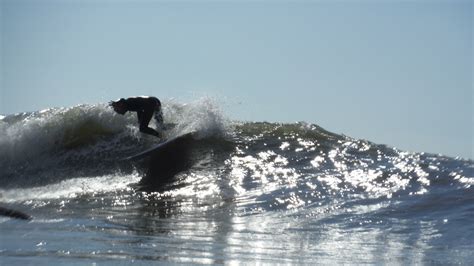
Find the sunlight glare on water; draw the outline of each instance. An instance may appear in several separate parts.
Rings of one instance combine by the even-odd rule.
[[[271,123],[237,123],[229,125],[212,103],[201,101],[185,104],[164,101],[166,120],[178,124],[166,134],[173,137],[187,130],[188,125],[201,132],[181,146],[176,144],[166,156],[149,155],[148,159],[131,162],[122,160],[156,144],[155,140],[140,135],[133,116],[117,117],[103,105],[74,107],[6,117],[1,120],[0,131],[9,133],[0,136],[0,167],[0,200],[5,207],[23,211],[34,218],[28,221],[6,218],[0,219],[0,256],[2,265],[101,264],[306,264],[416,264],[472,264],[474,165],[472,161],[420,153],[411,153],[329,132],[317,126],[304,123],[285,124]],[[40,145],[62,139],[60,131],[77,128],[87,129],[103,122],[106,126],[80,132],[69,130],[68,140],[78,140],[69,145],[59,142],[49,150]],[[179,162],[165,159],[176,153],[189,154],[189,163],[172,175],[167,175]],[[66,115],[72,119],[58,131],[50,131],[50,125],[63,120]],[[32,151],[33,161],[23,158],[25,146]],[[16,134],[25,122],[28,126],[22,136]],[[21,150],[10,149],[19,141]],[[143,180],[162,181],[147,185]]]

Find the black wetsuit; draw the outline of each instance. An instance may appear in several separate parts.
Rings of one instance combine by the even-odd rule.
[[[160,133],[153,129],[148,126],[149,123],[155,112],[161,117],[157,117],[157,121],[162,120],[161,115],[161,102],[155,97],[131,97],[124,100],[128,111],[133,111],[137,112],[137,115],[140,127],[140,131],[144,133],[160,137]]]

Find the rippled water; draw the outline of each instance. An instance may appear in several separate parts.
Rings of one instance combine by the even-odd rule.
[[[360,264],[364,263],[417,264],[472,264],[474,260],[474,165],[473,161],[430,154],[404,152],[390,147],[331,133],[315,125],[266,123],[234,123],[225,121],[212,105],[205,101],[184,105],[165,102],[165,120],[177,123],[168,136],[177,136],[185,132],[197,131],[189,145],[174,147],[190,161],[170,176],[164,169],[175,163],[154,155],[144,161],[116,162],[120,158],[135,153],[153,144],[153,140],[141,137],[136,131],[133,117],[118,118],[103,106],[85,106],[4,117],[0,126],[0,167],[0,202],[2,206],[23,211],[34,217],[29,221],[0,217],[0,262],[4,265],[22,264],[93,263],[174,263],[217,264],[247,263],[290,264]],[[77,118],[56,132],[49,126],[62,122],[69,115]],[[50,143],[52,148],[46,149],[36,142]],[[88,129],[75,136],[78,127]],[[159,185],[142,180],[160,180]],[[19,136],[19,128],[30,130]],[[34,142],[30,136],[38,136]]]

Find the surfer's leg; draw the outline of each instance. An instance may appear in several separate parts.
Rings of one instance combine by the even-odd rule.
[[[140,127],[142,124],[143,116],[143,112],[141,111],[137,111],[137,116]]]
[[[149,127],[144,128],[140,127],[140,131],[143,133],[155,136],[161,138],[161,134],[155,130]]]
[[[154,112],[153,109],[148,110],[148,109],[143,112],[137,112],[139,120],[140,126],[140,131],[147,134],[153,135],[159,137],[161,137],[161,134],[155,130],[149,127],[148,125],[152,117]]]

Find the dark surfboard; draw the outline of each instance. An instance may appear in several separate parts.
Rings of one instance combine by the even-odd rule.
[[[27,220],[31,220],[32,218],[32,217],[22,212],[15,210],[2,207],[0,207],[0,215],[18,219]]]
[[[165,149],[169,146],[171,146],[176,143],[181,142],[182,140],[191,138],[193,136],[194,132],[190,132],[192,133],[187,133],[183,135],[169,139],[150,148],[137,154],[127,157],[121,160],[138,160],[152,155],[159,152],[160,150],[164,150]]]
[[[129,159],[140,164],[145,167],[145,174],[137,185],[137,189],[144,191],[160,191],[166,189],[166,186],[172,183],[175,175],[190,168],[193,163],[191,154],[197,141],[193,136],[193,133],[189,133],[178,137],[170,139],[153,147],[138,154],[129,157]]]

